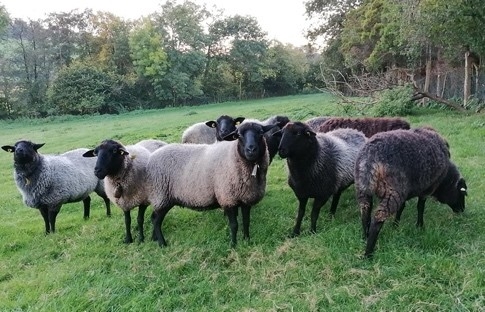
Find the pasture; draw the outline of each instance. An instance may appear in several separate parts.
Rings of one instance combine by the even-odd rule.
[[[269,168],[266,197],[251,210],[250,242],[243,241],[240,227],[237,247],[231,250],[227,221],[220,209],[201,213],[175,206],[167,216],[162,227],[169,246],[162,249],[149,239],[152,230],[149,207],[145,218],[147,241],[139,244],[135,230],[133,244],[123,245],[124,225],[122,210],[113,205],[111,218],[106,217],[102,200],[93,193],[90,220],[82,220],[82,203],[64,204],[57,218],[57,233],[45,236],[41,213],[24,205],[12,179],[13,155],[2,151],[0,165],[0,311],[360,311],[364,310],[407,311],[425,310],[479,311],[485,308],[485,119],[483,115],[465,115],[443,110],[418,108],[413,115],[404,117],[414,126],[428,125],[437,129],[450,143],[452,158],[469,184],[465,213],[456,216],[449,208],[430,199],[425,207],[425,230],[416,229],[416,199],[409,201],[398,228],[387,222],[380,234],[373,260],[362,260],[365,243],[361,239],[360,213],[357,208],[353,186],[343,193],[334,219],[328,219],[329,202],[323,207],[315,234],[309,234],[309,206],[298,238],[288,238],[294,222],[298,202],[288,185],[285,162],[277,156]],[[286,115],[294,120],[304,120],[317,115],[343,115],[334,98],[321,94],[190,107],[140,111],[111,116],[61,117],[38,120],[0,121],[0,143],[5,146],[23,138],[45,144],[40,153],[59,153],[76,147],[93,147],[103,139],[113,138],[127,145],[145,138],[156,138],[171,142],[179,142],[183,130],[192,123],[216,118],[222,114],[263,119],[275,114]]]

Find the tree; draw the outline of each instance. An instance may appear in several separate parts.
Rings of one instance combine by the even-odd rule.
[[[0,5],[0,34],[1,34],[6,30],[9,23],[10,18],[8,13],[3,5]]]

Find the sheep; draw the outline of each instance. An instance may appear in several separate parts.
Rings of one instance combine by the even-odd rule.
[[[147,183],[150,190],[149,201],[154,209],[152,220],[154,227],[153,237],[157,240],[161,247],[166,246],[166,242],[161,230],[162,223],[166,215],[173,206],[177,205],[197,210],[208,210],[221,207],[227,216],[231,233],[231,241],[233,248],[237,243],[236,237],[238,228],[237,215],[239,206],[241,207],[244,239],[249,239],[250,208],[260,201],[265,194],[266,178],[269,162],[269,158],[263,134],[269,130],[273,125],[264,126],[253,122],[242,124],[223,141],[216,144],[170,144],[158,150],[151,155],[147,167]]]
[[[318,116],[309,119],[303,122],[306,124],[310,127],[312,131],[316,132],[320,132],[319,128],[328,120],[333,117],[325,116]]]
[[[270,165],[277,152],[278,152],[278,148],[281,138],[279,131],[290,121],[288,117],[284,116],[276,115],[268,118],[262,121],[255,119],[246,119],[242,123],[251,122],[255,122],[259,123],[264,126],[272,125],[276,126],[269,130],[264,134],[269,154],[270,161],[269,159]]]
[[[84,207],[84,219],[89,218],[91,199],[89,195],[94,191],[105,201],[107,215],[111,216],[110,203],[105,193],[103,183],[92,173],[95,165],[94,161],[83,158],[82,154],[89,149],[77,149],[58,155],[42,155],[37,152],[45,143],[38,144],[25,140],[21,140],[12,145],[1,146],[3,150],[14,154],[14,179],[17,187],[23,198],[23,202],[29,207],[39,209],[45,223],[45,233],[54,233],[56,217],[64,203],[83,201]]]
[[[106,193],[109,199],[120,207],[124,213],[126,232],[124,242],[128,244],[133,242],[133,238],[131,232],[131,210],[137,206],[139,207],[137,222],[139,234],[139,240],[144,242],[144,215],[149,203],[144,181],[146,174],[146,166],[151,152],[166,144],[165,142],[156,140],[143,140],[134,145],[123,146],[121,143],[113,140],[104,140],[100,145],[84,153],[83,157],[97,157],[94,173],[99,179],[104,179]]]
[[[166,145],[167,143],[163,141],[155,139],[144,139],[146,140],[142,140],[136,143],[137,146],[141,146],[152,152],[161,147]]]
[[[226,115],[221,115],[217,120],[197,123],[189,127],[183,132],[182,137],[182,143],[209,144],[211,144],[217,141],[222,141],[223,137],[227,135],[235,130],[237,125],[241,123],[246,118],[242,117],[233,118]]]
[[[353,128],[362,131],[366,137],[370,138],[375,134],[379,132],[383,132],[388,131],[399,129],[410,129],[410,124],[405,120],[400,118],[380,117],[353,118],[335,117],[330,118],[322,124],[320,126],[316,131],[319,132],[327,132],[339,128]]]
[[[354,182],[354,166],[358,152],[366,141],[364,134],[354,129],[339,129],[326,133],[315,133],[307,124],[300,122],[289,122],[282,130],[282,137],[279,147],[279,154],[283,159],[287,159],[288,175],[288,182],[299,202],[298,211],[292,237],[300,234],[301,223],[305,213],[305,209],[309,198],[314,198],[311,216],[311,232],[315,234],[317,221],[321,208],[333,194],[330,214],[334,216],[341,193]]]
[[[455,165],[451,162],[448,144],[436,131],[428,128],[419,128],[410,130],[397,130],[376,134],[365,144],[358,156],[355,167],[356,195],[360,210],[363,230],[363,237],[367,242],[364,256],[368,258],[372,257],[380,229],[387,218],[396,213],[396,220],[399,220],[405,201],[414,197],[418,197],[418,217],[417,226],[422,228],[425,200],[430,195],[442,203],[448,204],[455,213],[464,212],[467,189],[466,182]],[[374,194],[379,200],[379,204],[371,221],[372,200]]]

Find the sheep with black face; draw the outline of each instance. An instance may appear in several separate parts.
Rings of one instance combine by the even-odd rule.
[[[225,138],[225,140],[236,140],[231,142],[223,141],[216,144],[170,144],[158,150],[151,155],[147,167],[147,185],[150,192],[149,201],[154,209],[152,220],[154,224],[154,235],[160,246],[165,246],[166,242],[161,230],[162,223],[166,215],[173,206],[177,205],[197,210],[208,210],[220,207],[227,215],[231,232],[231,243],[235,246],[238,227],[237,214],[241,207],[244,239],[249,239],[249,224],[251,207],[260,201],[265,194],[266,178],[269,160],[266,143],[262,135],[274,126],[263,126],[257,123],[243,123],[235,131]]]
[[[55,232],[56,217],[64,203],[83,201],[84,209],[84,219],[89,218],[91,197],[89,193],[96,192],[105,202],[107,216],[111,215],[109,198],[105,194],[103,182],[96,177],[93,173],[96,161],[83,158],[82,154],[89,150],[81,148],[58,155],[43,155],[37,152],[44,145],[25,140],[21,140],[12,145],[1,146],[3,150],[14,154],[14,179],[17,187],[22,195],[24,203],[28,206],[39,210],[44,220],[46,233]]]
[[[418,218],[417,225],[422,228],[425,201],[428,196],[432,196],[442,203],[449,205],[455,213],[464,211],[467,188],[465,181],[455,165],[451,162],[448,144],[435,130],[428,128],[419,128],[408,130],[397,130],[379,133],[373,136],[364,146],[358,156],[355,168],[356,190],[362,221],[363,235],[367,242],[365,257],[371,257],[374,251],[379,232],[383,224],[391,215],[396,214],[396,219],[399,220],[405,201],[414,197],[418,197]],[[370,220],[374,195],[379,199],[379,204],[374,213],[374,217]]]
[[[246,118],[242,117],[233,118],[227,115],[222,115],[216,120],[212,120],[204,122],[200,122],[193,125],[189,127],[183,132],[182,137],[182,143],[207,144],[211,144],[219,141],[223,141],[223,138],[236,129],[236,126],[240,124]]]

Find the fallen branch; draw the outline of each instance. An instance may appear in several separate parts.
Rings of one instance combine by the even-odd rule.
[[[423,91],[418,91],[413,94],[413,95],[411,99],[413,101],[419,100],[424,98],[428,98],[432,100],[443,104],[447,106],[455,109],[461,112],[466,112],[466,109],[459,105],[455,103],[450,101]]]

